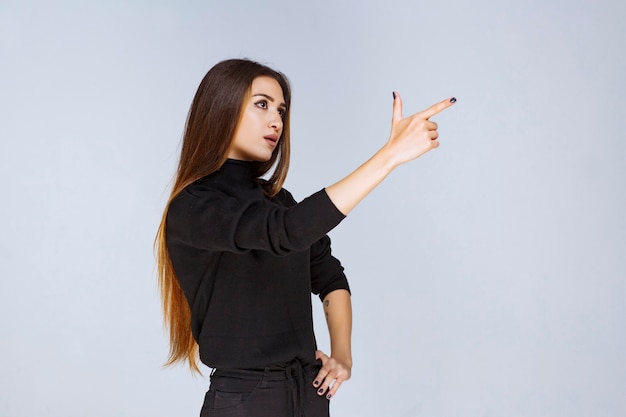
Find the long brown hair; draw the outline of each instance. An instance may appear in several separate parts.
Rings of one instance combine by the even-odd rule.
[[[267,181],[259,181],[268,197],[276,195],[284,183],[289,166],[290,138],[289,120],[290,116],[291,93],[288,79],[283,74],[256,62],[244,59],[230,59],[219,63],[210,69],[201,82],[190,107],[183,138],[180,158],[173,187],[162,216],[154,244],[157,261],[157,273],[164,315],[164,322],[169,331],[170,349],[166,365],[187,361],[192,371],[199,372],[198,363],[198,346],[192,335],[191,328],[191,311],[173,268],[166,242],[166,218],[171,201],[186,187],[196,181],[218,170],[227,159],[228,151],[242,115],[242,108],[247,97],[254,79],[261,76],[268,76],[276,80],[281,87],[287,108],[283,122],[283,131],[277,147],[267,162],[253,162],[253,168],[257,178],[264,176],[274,166],[276,167]]]

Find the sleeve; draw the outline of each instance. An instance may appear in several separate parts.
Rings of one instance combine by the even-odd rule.
[[[350,292],[350,290],[347,279],[344,273],[344,269],[338,259],[331,255],[331,241],[328,236],[324,236],[311,247],[311,289],[313,293],[318,295],[322,301],[330,292],[340,289],[344,289]]]
[[[301,202],[290,207],[282,206],[264,198],[241,201],[218,190],[208,188],[201,190],[186,190],[171,202],[167,217],[168,240],[188,245],[200,249],[241,253],[253,250],[265,250],[277,255],[284,255],[292,251],[299,251],[307,249],[343,220],[344,216],[334,205],[324,190],[320,190]]]

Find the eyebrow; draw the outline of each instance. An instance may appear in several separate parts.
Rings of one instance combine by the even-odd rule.
[[[275,100],[274,98],[266,94],[262,93],[256,93],[258,94],[254,94],[252,97],[260,96],[266,98],[271,102],[273,103]],[[281,102],[279,106],[281,106],[287,108],[286,104],[283,102]]]

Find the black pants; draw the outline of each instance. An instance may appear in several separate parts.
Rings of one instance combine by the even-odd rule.
[[[310,364],[303,364],[296,360],[283,365],[273,366],[258,370],[218,369],[214,370],[211,376],[210,390],[206,394],[200,417],[329,417],[329,401],[324,397],[317,394],[316,389],[312,384],[313,380],[322,365],[320,361]]]

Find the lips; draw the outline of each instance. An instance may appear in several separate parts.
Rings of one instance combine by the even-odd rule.
[[[274,134],[270,134],[272,135],[268,135],[264,136],[264,139],[273,146],[277,146],[276,145],[278,141],[278,135]]]

